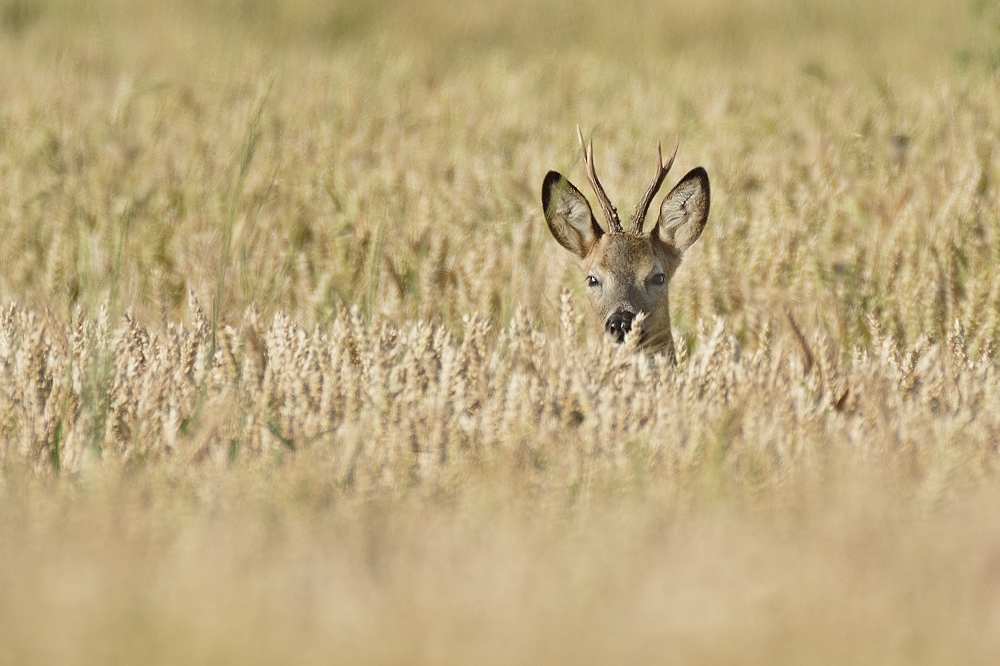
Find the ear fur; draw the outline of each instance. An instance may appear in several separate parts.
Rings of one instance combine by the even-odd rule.
[[[684,253],[700,236],[708,219],[710,201],[710,187],[707,172],[701,167],[697,167],[684,176],[665,198],[661,204],[659,218],[651,235],[666,244]]]
[[[591,207],[585,196],[562,175],[554,171],[549,171],[544,180],[542,188],[542,203],[546,221],[553,236],[561,246],[584,259],[604,233],[594,217]]]

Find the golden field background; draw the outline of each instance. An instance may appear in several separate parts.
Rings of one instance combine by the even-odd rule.
[[[195,663],[750,663],[993,664],[1000,653],[1000,490],[998,479],[1000,301],[997,142],[1000,131],[1000,6],[990,2],[627,2],[175,2],[0,0],[0,663]],[[648,179],[655,142],[681,137],[675,176],[705,165],[714,188],[710,221],[671,285],[679,365],[607,347],[588,332],[581,274],[546,230],[539,204],[540,181],[550,168],[582,182],[575,125],[593,135],[602,179],[620,209],[630,208]]]

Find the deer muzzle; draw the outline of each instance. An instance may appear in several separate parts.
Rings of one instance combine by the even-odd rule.
[[[623,343],[626,335],[631,330],[633,321],[635,316],[632,312],[620,310],[613,313],[608,319],[606,323],[606,331],[614,340],[617,345]]]

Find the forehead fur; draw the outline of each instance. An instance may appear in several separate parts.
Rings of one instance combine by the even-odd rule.
[[[648,236],[637,236],[630,234],[605,234],[595,246],[587,260],[589,266],[599,268],[605,271],[616,273],[644,274],[651,270],[659,257],[655,245]]]

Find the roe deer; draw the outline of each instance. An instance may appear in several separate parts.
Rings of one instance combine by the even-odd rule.
[[[643,234],[643,223],[652,200],[661,186],[676,156],[677,143],[665,164],[659,145],[655,177],[635,208],[630,231],[623,231],[617,212],[605,192],[595,172],[592,140],[588,145],[578,129],[587,175],[608,223],[607,233],[598,223],[585,196],[562,175],[554,171],[548,172],[542,185],[542,204],[549,229],[559,244],[579,257],[586,277],[587,288],[596,316],[596,325],[619,343],[623,341],[638,313],[644,313],[638,343],[644,350],[663,353],[676,362],[669,311],[668,286],[686,251],[701,235],[709,214],[710,194],[709,180],[705,169],[697,167],[684,176],[663,200],[657,222],[649,234]]]

